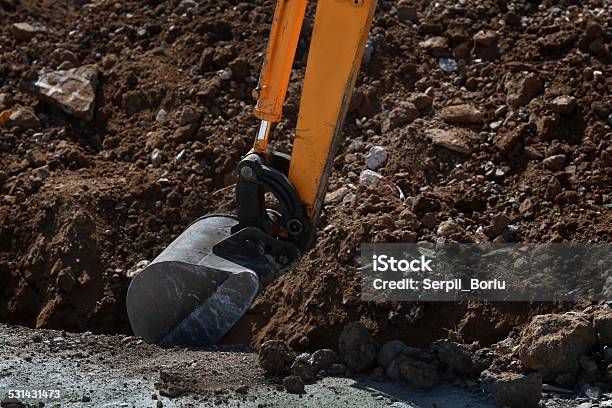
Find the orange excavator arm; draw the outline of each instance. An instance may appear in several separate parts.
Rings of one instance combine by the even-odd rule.
[[[288,84],[307,4],[307,0],[278,0],[276,6],[267,49],[258,85],[253,94],[257,99],[257,104],[254,112],[256,117],[262,120],[261,126],[254,144],[254,152],[265,153],[267,148],[270,124],[280,120]]]
[[[319,0],[317,7],[303,86],[295,140],[291,157],[288,178],[295,188],[311,222],[316,225],[325,194],[332,162],[341,138],[343,124],[361,62],[376,5],[376,0]],[[262,122],[254,144],[253,152],[265,155],[267,151],[271,124],[280,120],[286,92],[307,2],[303,0],[278,0],[271,30],[269,43],[260,77],[260,81],[255,93],[258,98],[255,114]]]

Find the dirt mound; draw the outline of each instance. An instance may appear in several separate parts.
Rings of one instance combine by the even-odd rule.
[[[500,2],[481,0],[467,7],[451,2],[380,2],[364,63],[345,128],[345,140],[335,161],[329,200],[320,226],[317,246],[307,254],[297,271],[268,287],[225,341],[258,344],[271,337],[288,338],[293,345],[336,348],[336,340],[346,322],[363,319],[378,341],[401,338],[411,345],[425,345],[454,329],[469,341],[495,342],[535,314],[571,306],[544,304],[361,304],[357,260],[360,242],[409,242],[438,240],[515,242],[610,241],[610,203],[610,11],[597,0],[581,2]],[[257,127],[250,92],[255,85],[273,9],[272,2],[152,1],[38,2],[36,8],[28,2],[0,0],[0,110],[30,107],[40,120],[25,120],[0,127],[0,320],[31,326],[128,333],[124,299],[130,272],[141,260],[151,260],[194,219],[209,212],[232,211],[234,167],[249,147]],[[26,84],[43,73],[91,64],[99,66],[95,114],[91,122],[78,120],[33,95]],[[303,75],[313,8],[308,10],[283,120],[273,133],[277,149],[288,151],[299,102],[299,82]],[[378,172],[400,188],[407,199],[360,184],[360,175],[372,146],[383,146],[387,160],[371,160]],[[12,24],[31,21],[33,29]]]

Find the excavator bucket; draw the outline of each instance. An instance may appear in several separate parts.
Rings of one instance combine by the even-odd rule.
[[[232,235],[231,228],[237,224],[237,220],[226,216],[214,215],[202,218],[195,222],[164,250],[158,257],[133,279],[127,293],[127,310],[133,332],[147,341],[165,346],[183,345],[188,346],[203,346],[217,343],[249,308],[260,288],[259,278],[256,271],[214,254],[214,247]]]
[[[209,215],[199,219],[191,225],[178,237],[150,264],[132,280],[127,293],[127,310],[130,323],[135,335],[143,337],[146,341],[164,346],[206,346],[217,343],[247,311],[261,288],[279,276],[295,268],[301,255],[297,247],[289,243],[280,241],[253,227],[238,228],[238,221],[233,217],[222,215]]]

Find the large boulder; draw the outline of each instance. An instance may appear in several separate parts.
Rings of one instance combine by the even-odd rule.
[[[287,371],[289,367],[295,359],[295,352],[288,346],[286,342],[279,340],[269,340],[262,344],[259,353],[259,363],[266,373],[271,374],[278,374]]]
[[[432,346],[432,349],[437,355],[441,365],[447,370],[447,374],[452,377],[457,376],[474,376],[478,375],[491,364],[491,361],[473,352],[470,346],[458,343],[448,339],[437,340]]]
[[[305,385],[303,380],[298,376],[294,375],[290,375],[283,379],[283,386],[288,393],[297,394],[301,394],[305,393]]]
[[[310,358],[309,363],[317,370],[326,370],[331,367],[331,365],[337,362],[337,355],[333,350],[329,349],[321,349],[314,352]]]
[[[542,396],[542,389],[543,383],[542,376],[538,373],[533,373],[526,375],[508,372],[496,373],[485,371],[482,376],[483,382],[483,387],[486,393],[490,393],[497,405],[502,407],[521,408],[535,408],[539,406],[539,402]]]
[[[387,342],[383,345],[378,353],[377,360],[378,364],[382,367],[386,369],[392,362],[394,360],[407,348],[406,344],[400,340],[393,340]]]
[[[388,366],[385,371],[386,376],[395,381],[400,381],[401,375],[400,368],[402,364],[408,357],[408,356],[401,354],[396,357]]]
[[[396,351],[401,347],[401,343],[391,342],[387,342],[379,354],[385,351],[384,355],[381,360],[385,364],[392,354],[396,354],[396,357],[390,362],[386,368],[385,373],[389,378],[395,381],[411,377],[408,381],[414,385],[419,383],[421,388],[428,388],[423,386],[421,380],[429,379],[434,382],[433,376],[429,372],[422,375],[424,376],[420,381],[415,374],[413,375],[411,367],[421,368],[426,367],[432,368],[436,373],[437,379],[437,370],[438,364],[436,359],[431,353],[426,350],[405,346],[400,354]],[[402,376],[402,367],[407,366],[403,369],[404,373]]]
[[[425,389],[430,388],[439,383],[439,379],[436,365],[431,362],[423,361],[407,356],[399,364],[400,377],[410,385],[416,388]]]
[[[341,356],[348,368],[356,372],[360,372],[366,370],[375,362],[377,353],[377,344],[373,339],[371,335],[361,322],[352,322],[345,326],[339,338],[339,350]]]
[[[554,381],[558,374],[577,374],[580,367],[579,358],[597,343],[595,329],[592,324],[584,315],[573,313],[565,314],[549,314],[535,316],[522,333],[519,345],[519,357],[523,366],[541,373],[545,381]]]

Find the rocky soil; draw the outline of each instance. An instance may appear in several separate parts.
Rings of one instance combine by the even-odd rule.
[[[611,27],[612,4],[608,0],[510,1],[380,1],[345,128],[345,139],[337,155],[317,242],[295,272],[268,286],[224,342],[260,346],[268,339],[284,339],[295,350],[339,349],[338,340],[346,324],[361,320],[378,345],[396,339],[411,347],[431,347],[451,333],[459,343],[489,347],[517,333],[533,316],[574,309],[582,311],[586,305],[538,303],[458,303],[373,304],[360,302],[360,278],[357,259],[360,242],[609,242],[611,227],[612,108]],[[0,321],[35,327],[110,333],[130,333],[124,299],[131,277],[167,245],[194,219],[209,212],[233,211],[234,166],[251,145],[256,128],[251,93],[257,78],[273,9],[273,1],[50,1],[0,0],[0,203]],[[309,8],[282,122],[274,129],[275,148],[290,152],[314,8]],[[538,371],[537,361],[521,352],[521,359],[528,369]],[[598,347],[590,340],[584,342],[585,350]]]
[[[489,346],[483,346],[480,342],[465,343],[454,334],[434,342],[426,348],[411,347],[401,340],[392,340],[379,344],[361,322],[352,322],[345,326],[339,338],[337,353],[329,348],[298,354],[284,341],[272,340],[265,341],[259,350],[259,364],[272,380],[282,381],[283,388],[289,393],[303,394],[305,385],[330,376],[366,376],[374,382],[400,382],[414,389],[433,390],[442,383],[463,387],[466,391],[485,394],[493,404],[502,407],[539,407],[578,406],[584,408],[612,406],[612,308],[605,306],[588,306],[585,310],[556,314],[537,315],[521,330],[514,331],[506,338]]]

